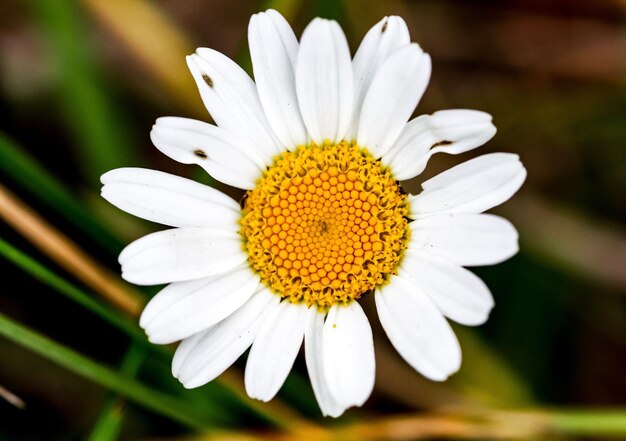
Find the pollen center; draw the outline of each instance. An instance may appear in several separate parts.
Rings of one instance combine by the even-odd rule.
[[[406,244],[408,232],[406,195],[388,169],[359,146],[343,142],[338,144],[318,146],[314,144],[279,156],[257,184],[256,188],[247,193],[243,213],[241,233],[244,237],[250,265],[258,272],[263,282],[275,292],[291,301],[328,307],[336,303],[357,299],[385,281],[395,270]]]

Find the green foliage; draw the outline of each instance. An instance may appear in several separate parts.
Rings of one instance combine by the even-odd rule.
[[[24,347],[80,376],[88,379],[146,408],[169,418],[191,428],[198,429],[205,431],[223,422],[228,421],[228,417],[219,406],[205,406],[201,408],[194,406],[185,399],[175,396],[171,396],[145,385],[130,377],[86,357],[16,322],[0,312],[0,335]]]
[[[124,400],[116,394],[110,393],[106,399],[99,416],[89,437],[88,441],[113,441],[117,439],[123,424],[124,410]],[[131,378],[136,376],[146,356],[146,348],[133,342],[130,347],[125,356],[119,369],[120,373]]]
[[[76,147],[87,179],[95,187],[100,175],[113,168],[134,163],[132,145],[123,109],[108,92],[109,88],[101,73],[97,62],[98,58],[90,39],[86,38],[88,25],[84,20],[78,2],[71,0],[41,1],[32,0],[28,3],[39,19],[49,45],[51,61],[58,69],[59,77],[58,99],[69,130],[74,134]]]
[[[34,196],[41,202],[58,212],[74,226],[88,234],[103,247],[114,253],[118,252],[123,244],[111,232],[102,225],[101,221],[88,211],[84,205],[79,202],[69,189],[22,147],[0,132],[0,170],[20,187],[24,189]]]
[[[0,238],[0,255],[14,264],[38,280],[65,296],[83,306],[86,310],[98,316],[129,336],[139,341],[145,341],[145,336],[134,323],[116,311],[96,300],[90,295],[65,280],[26,254]]]

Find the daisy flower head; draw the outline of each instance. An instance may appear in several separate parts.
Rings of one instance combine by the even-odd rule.
[[[339,416],[349,407],[363,405],[373,389],[375,373],[374,347],[371,327],[359,301],[372,294],[381,323],[393,346],[410,365],[426,377],[440,382],[459,369],[462,357],[459,345],[447,319],[469,326],[484,323],[494,303],[486,284],[463,266],[497,264],[518,252],[516,229],[506,220],[483,212],[509,199],[522,186],[526,173],[516,154],[490,153],[460,164],[423,183],[419,195],[406,194],[399,182],[420,175],[433,153],[459,154],[482,145],[496,133],[489,114],[471,110],[447,110],[409,120],[430,79],[431,58],[413,42],[401,17],[385,17],[367,33],[352,59],[344,33],[336,22],[317,18],[306,27],[299,42],[285,19],[274,10],[252,15],[249,27],[249,43],[254,73],[254,81],[233,61],[213,49],[201,48],[186,60],[215,125],[184,118],[158,118],[150,137],[159,151],[184,164],[198,164],[217,180],[247,192],[240,203],[213,188],[186,179],[153,170],[133,168],[116,169],[102,176],[102,197],[133,215],[175,228],[150,234],[131,243],[119,256],[124,279],[139,285],[168,284],[147,305],[139,321],[152,343],[167,344],[182,340],[173,359],[172,372],[187,388],[198,387],[216,378],[250,348],[245,371],[245,388],[251,397],[266,401],[275,396],[285,380],[304,341],[306,363],[315,395],[324,415]]]

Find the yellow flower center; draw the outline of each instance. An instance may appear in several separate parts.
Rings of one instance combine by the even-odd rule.
[[[322,308],[356,299],[383,283],[394,272],[406,245],[408,233],[406,195],[388,169],[359,146],[343,142],[333,145],[312,145],[282,154],[260,179],[255,189],[247,192],[243,212],[241,233],[244,237],[250,264],[259,274],[264,283],[277,293],[293,302],[304,302],[309,305],[316,304]]]

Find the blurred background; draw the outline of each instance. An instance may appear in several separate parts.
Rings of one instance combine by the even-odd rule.
[[[479,439],[626,439],[626,2],[619,0],[400,1],[350,0],[242,0],[3,0],[0,4],[0,296],[0,440],[181,440],[316,439],[399,440],[456,438]],[[148,134],[156,117],[174,115],[208,119],[183,58],[198,46],[215,47],[251,71],[246,38],[249,15],[271,6],[283,12],[298,34],[315,15],[333,18],[342,24],[354,53],[365,32],[385,15],[403,15],[413,37],[433,58],[433,76],[417,114],[449,108],[475,108],[492,114],[499,133],[486,146],[460,156],[434,156],[425,173],[407,185],[414,193],[425,178],[473,156],[493,151],[518,152],[528,170],[528,180],[518,195],[497,210],[518,226],[522,252],[504,264],[474,270],[490,287],[497,303],[487,324],[475,329],[456,327],[464,354],[462,370],[445,383],[428,382],[403,362],[384,337],[369,298],[364,302],[376,334],[377,372],[375,392],[363,408],[349,410],[340,420],[321,419],[301,356],[277,399],[267,405],[247,399],[243,390],[242,361],[213,383],[193,391],[184,390],[168,373],[173,348],[151,347],[136,326],[136,315],[156,289],[140,289],[122,282],[116,258],[124,244],[161,226],[143,223],[106,204],[99,196],[99,175],[120,165],[153,168],[196,179],[241,197],[192,167],[174,163],[152,147]]]

